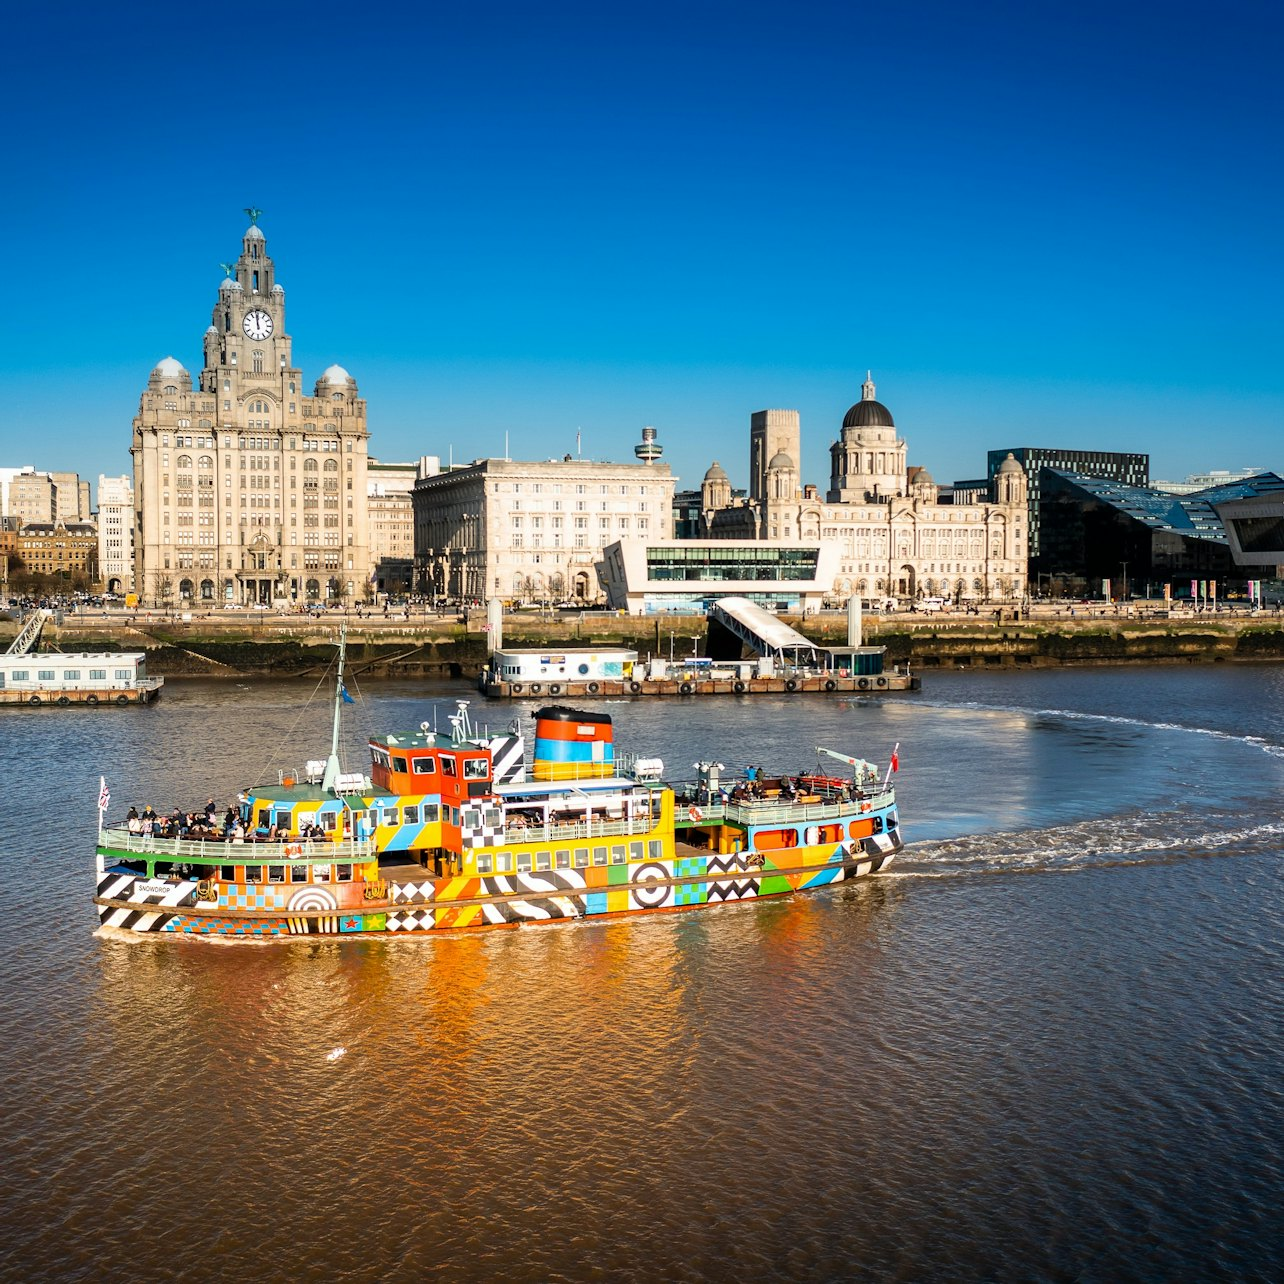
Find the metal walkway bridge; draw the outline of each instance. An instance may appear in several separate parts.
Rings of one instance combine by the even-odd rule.
[[[9,655],[24,655],[34,647],[46,623],[53,618],[53,612],[46,609],[40,609],[29,614],[20,631],[6,652]]]
[[[708,612],[709,619],[718,623],[759,655],[769,656],[777,661],[801,665],[821,666],[828,661],[828,650],[820,647],[763,608],[742,597],[727,597],[716,600]]]

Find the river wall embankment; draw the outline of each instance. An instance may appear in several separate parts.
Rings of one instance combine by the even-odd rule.
[[[1192,664],[1284,660],[1284,618],[1210,614],[1177,619],[1105,615],[1027,619],[1006,611],[1003,618],[935,616],[866,617],[865,643],[887,646],[887,662],[927,671],[942,667],[1012,668],[1075,665],[1178,663]],[[162,615],[100,618],[71,616],[46,629],[40,646],[65,651],[144,651],[152,674],[170,676],[318,675],[332,661],[340,622],[332,617],[224,617],[213,613],[187,621]],[[486,662],[488,637],[482,615],[463,620],[455,617],[348,619],[348,670],[359,677],[472,678]],[[689,655],[707,625],[703,616],[626,617],[586,611],[582,616],[543,620],[520,615],[505,621],[504,644],[510,647],[631,647],[643,655]],[[846,643],[846,619],[836,615],[789,619],[790,623],[821,646]],[[16,631],[16,624],[0,623],[0,648]]]

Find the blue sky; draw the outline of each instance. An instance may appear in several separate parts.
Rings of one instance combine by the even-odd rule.
[[[749,413],[768,406],[802,411],[805,480],[827,485],[829,446],[869,367],[917,462],[943,481],[977,475],[991,446],[1034,444],[1150,451],[1153,476],[1253,465],[1284,470],[1281,6],[1273,5],[652,3],[634,8],[564,4],[399,8],[322,3],[228,7],[50,4],[9,13],[0,84],[8,125],[3,229],[11,303],[3,312],[3,464],[127,472],[130,423],[151,366],[170,353],[195,372],[218,283],[255,205],[287,295],[287,327],[307,383],[335,360],[353,372],[368,403],[372,454],[385,459],[500,454],[540,459],[582,446],[590,457],[628,459],[643,425],[652,424],[683,483],[696,484],[713,457],[745,483]]]

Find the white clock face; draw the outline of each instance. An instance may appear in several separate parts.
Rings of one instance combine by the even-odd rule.
[[[274,325],[272,318],[268,313],[260,309],[255,309],[246,313],[243,322],[243,329],[247,337],[253,340],[260,341],[269,337],[273,331]]]

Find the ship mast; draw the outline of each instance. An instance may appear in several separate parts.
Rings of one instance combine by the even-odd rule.
[[[345,693],[343,676],[346,650],[346,623],[341,625],[339,647],[337,676],[335,690],[331,749],[326,764],[322,784],[323,791],[334,792],[341,769],[338,754],[341,719],[341,711]]]

